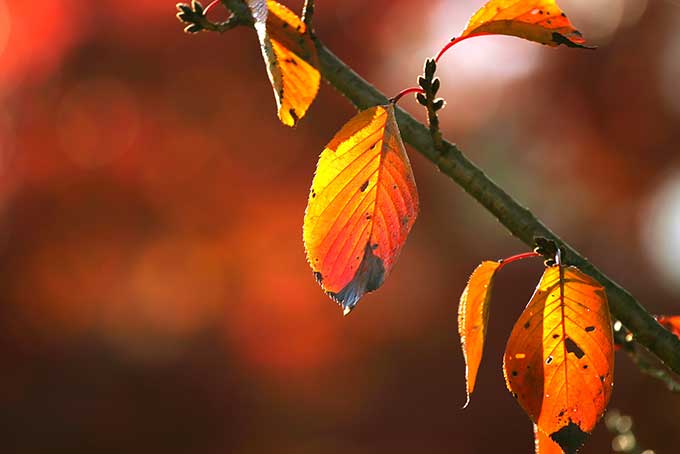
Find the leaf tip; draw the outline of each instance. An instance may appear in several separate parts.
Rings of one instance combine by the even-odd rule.
[[[466,393],[466,400],[464,404],[462,405],[461,409],[465,409],[469,406],[470,400],[470,394],[468,393]]]

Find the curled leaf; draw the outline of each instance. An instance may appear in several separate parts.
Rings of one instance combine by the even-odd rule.
[[[329,296],[343,307],[345,314],[349,313],[363,295],[380,287],[393,266],[417,216],[418,208],[418,196],[411,168],[395,118],[394,105],[371,107],[359,113],[340,130],[321,153],[312,185],[304,220],[303,235],[307,258],[319,283]]]
[[[466,28],[458,39],[479,35],[492,34],[500,34],[514,36],[554,47],[563,44],[570,47],[588,48],[580,32],[576,30],[554,0],[491,0],[482,7],[469,21]]]
[[[305,25],[297,15],[284,6],[272,0],[247,0],[255,22],[255,27],[270,81],[272,85],[277,105],[278,116],[282,123],[293,127],[304,116],[317,94],[321,79],[319,71],[314,67],[319,65],[315,47]]]
[[[501,264],[495,261],[484,261],[473,272],[461,296],[458,309],[458,329],[466,366],[466,386],[467,400],[465,406],[468,404],[475,385],[478,370],[481,360],[484,346],[489,313],[489,304],[493,281],[496,272]]]
[[[603,414],[611,395],[614,363],[612,329],[605,291],[600,284],[574,267],[554,266],[547,268],[529,303],[513,328],[504,356],[504,371],[507,387],[535,424],[568,454],[576,452]]]

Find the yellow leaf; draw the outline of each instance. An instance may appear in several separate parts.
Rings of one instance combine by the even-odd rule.
[[[418,208],[418,196],[412,171],[397,125],[393,105],[371,107],[359,113],[340,130],[321,153],[312,185],[304,220],[303,235],[308,261],[319,283],[329,296],[343,307],[345,314],[349,313],[363,295],[380,287],[393,266],[417,216]]]
[[[484,261],[473,272],[461,296],[458,309],[458,328],[463,352],[466,364],[466,386],[467,400],[465,406],[469,403],[470,396],[474,389],[479,366],[482,357],[488,321],[490,296],[494,277],[501,263],[493,261]]]
[[[468,37],[489,34],[500,34],[514,36],[551,46],[557,46],[562,44],[572,47],[586,48],[581,33],[576,30],[554,0],[491,0],[482,7],[470,20],[466,28],[457,40]]]
[[[315,98],[320,84],[320,72],[314,67],[319,65],[316,49],[304,24],[297,15],[284,6],[272,0],[247,0],[255,22],[255,27],[270,81],[274,91],[279,119],[288,126],[295,126],[304,115]],[[303,57],[307,57],[313,64],[308,63]],[[290,37],[294,32],[294,38]]]

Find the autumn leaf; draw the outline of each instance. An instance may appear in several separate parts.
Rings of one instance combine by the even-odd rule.
[[[321,153],[312,185],[304,220],[303,235],[308,260],[319,283],[329,296],[343,307],[345,314],[349,313],[363,295],[380,287],[396,260],[417,215],[418,209],[418,195],[411,168],[395,118],[394,105],[371,107],[359,113],[340,130]]]
[[[679,338],[680,338],[680,316],[664,316],[660,315],[656,317],[657,321],[663,326]]]
[[[507,387],[535,424],[568,454],[576,452],[603,414],[611,395],[614,363],[612,329],[605,291],[600,284],[574,267],[553,266],[547,268],[529,303],[515,325],[507,344],[504,359],[504,371]]]
[[[465,406],[467,406],[475,385],[478,369],[482,358],[489,312],[489,304],[493,281],[495,274],[502,263],[494,261],[484,261],[473,272],[461,296],[458,309],[458,328],[466,366],[466,388],[467,400]]]
[[[471,18],[462,34],[456,39],[461,40],[468,37],[491,34],[498,34],[514,36],[554,47],[563,44],[570,47],[588,48],[584,43],[581,33],[574,28],[566,16],[554,0],[492,0],[487,3]]]
[[[547,435],[539,429],[536,424],[533,424],[534,432],[534,438],[535,454],[563,454],[563,451],[560,446],[556,443]]]
[[[285,125],[294,126],[306,113],[317,94],[320,82],[320,72],[314,67],[319,65],[316,49],[304,24],[297,15],[284,6],[272,0],[247,0],[255,22],[255,27],[269,78],[273,88],[278,110],[278,117]],[[297,31],[293,40],[287,29]],[[304,55],[313,62],[313,66],[304,60]]]

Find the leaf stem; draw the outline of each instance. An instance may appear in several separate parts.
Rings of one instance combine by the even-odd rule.
[[[528,252],[514,255],[510,257],[500,260],[500,264],[498,270],[511,263],[525,259],[529,258],[542,257],[542,255],[534,251],[530,251],[532,252]]]
[[[214,0],[204,8],[203,13],[206,17],[210,9],[212,9],[216,4],[220,3],[220,0]]]
[[[459,43],[467,39],[479,36],[487,35],[487,33],[480,33],[478,34],[474,34],[465,36],[460,38],[456,37],[452,38],[439,52],[435,58],[435,62],[438,63],[440,59],[450,48]]]
[[[396,104],[403,96],[413,93],[425,93],[425,92],[422,88],[418,87],[411,87],[404,89],[398,93],[398,94],[393,97],[389,99],[389,102]]]

